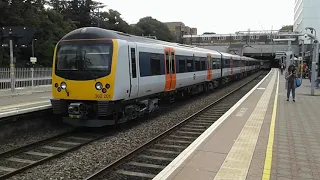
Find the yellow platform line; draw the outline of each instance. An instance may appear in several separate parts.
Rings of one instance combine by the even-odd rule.
[[[247,121],[226,158],[216,175],[214,180],[234,180],[236,179],[241,180],[245,180],[251,163],[254,152],[258,139],[263,122],[266,114],[273,90],[275,87],[275,83],[277,79],[277,71],[275,70],[271,79],[267,87]]]
[[[271,121],[269,135],[268,142],[267,146],[266,155],[262,180],[270,180],[272,161],[273,148],[274,140],[274,135],[275,125],[277,110],[278,99],[279,87],[279,74],[278,72],[278,77],[276,90],[274,103],[273,107],[273,111]]]

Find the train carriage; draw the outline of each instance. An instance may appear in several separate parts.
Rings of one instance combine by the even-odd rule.
[[[79,126],[97,127],[119,123],[135,119],[144,114],[152,113],[158,106],[160,100],[166,100],[173,102],[176,97],[181,97],[211,90],[223,83],[227,83],[232,79],[244,76],[247,72],[256,71],[258,61],[254,59],[205,49],[130,35],[119,32],[97,28],[89,27],[75,30],[64,36],[57,44],[54,54],[52,73],[52,96],[51,103],[55,114],[61,115],[66,123]]]

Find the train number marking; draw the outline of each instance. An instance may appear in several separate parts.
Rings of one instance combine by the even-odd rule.
[[[108,94],[95,94],[95,98],[98,99],[110,98],[110,95]]]

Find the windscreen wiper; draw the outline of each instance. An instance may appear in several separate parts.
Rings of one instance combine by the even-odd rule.
[[[86,70],[87,71],[91,73],[92,76],[93,74],[94,79],[97,79],[98,77],[91,69],[87,68],[87,67],[86,63],[89,62],[87,63],[91,63],[89,58],[88,60],[86,57],[86,52],[87,51],[83,50],[83,66]]]

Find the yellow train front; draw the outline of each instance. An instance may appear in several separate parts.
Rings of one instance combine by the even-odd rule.
[[[114,118],[109,118],[113,121],[101,121],[101,117],[105,119],[109,117],[118,115],[116,109],[116,102],[113,102],[116,67],[115,57],[118,53],[117,40],[110,38],[104,38],[106,33],[98,29],[83,28],[71,32],[65,36],[58,42],[54,52],[53,66],[52,71],[52,93],[53,99],[51,99],[52,108],[54,114],[58,114],[62,116],[64,121],[69,124],[89,127],[109,125],[114,124]]]

